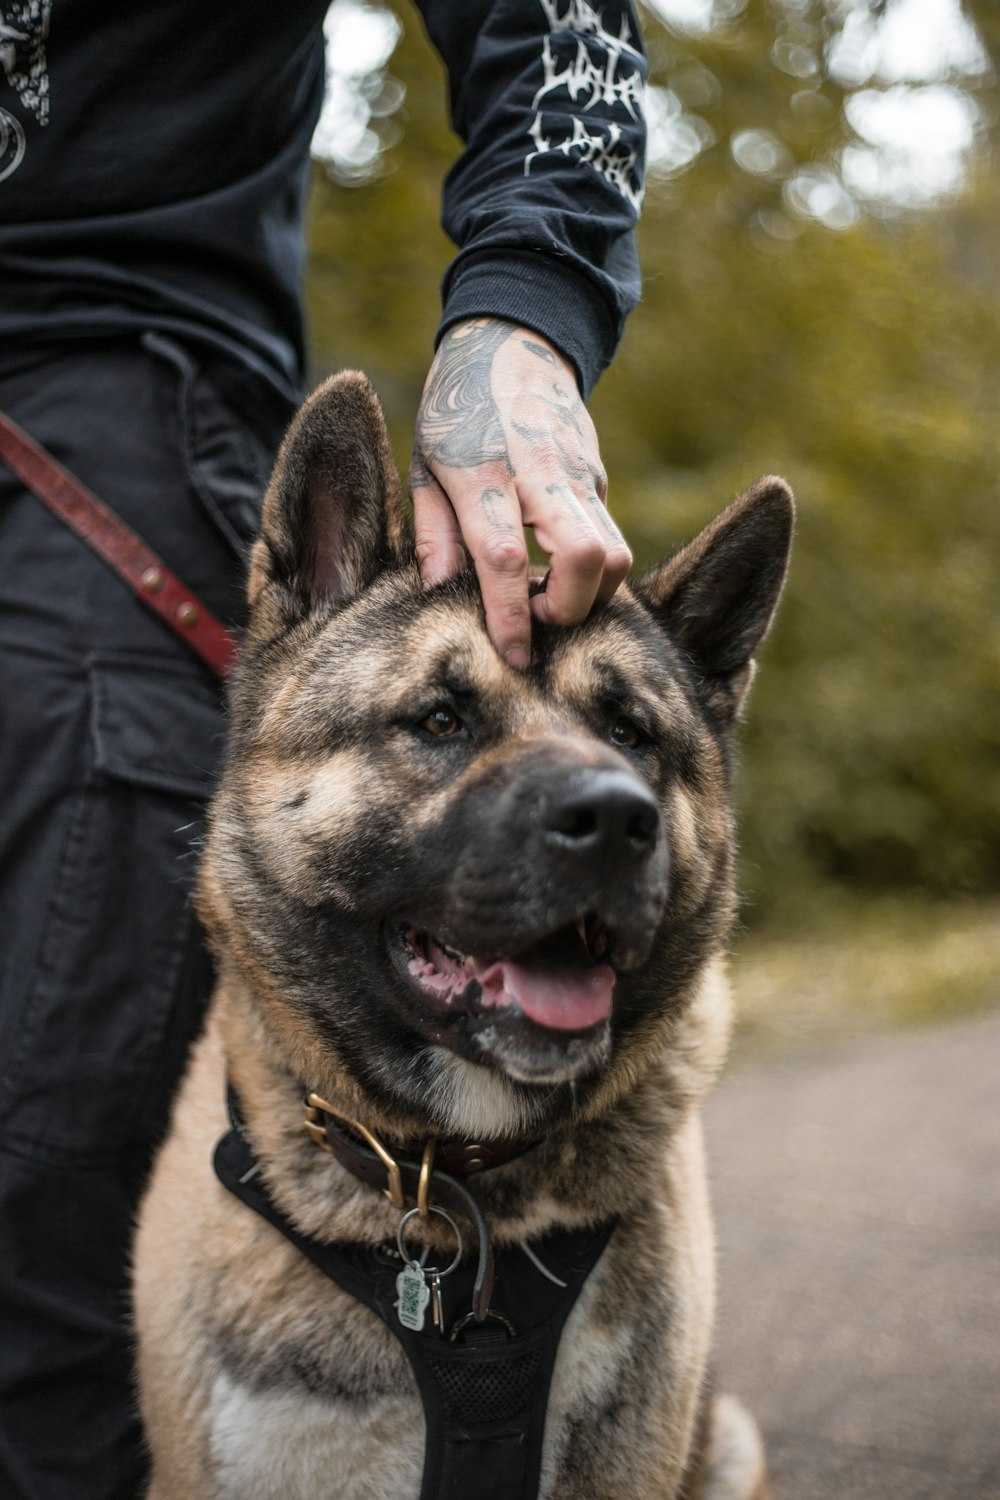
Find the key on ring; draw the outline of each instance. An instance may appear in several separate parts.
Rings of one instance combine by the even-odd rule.
[[[435,1269],[430,1274],[430,1293],[432,1313],[432,1325],[443,1332],[444,1325],[441,1292],[441,1273]]]

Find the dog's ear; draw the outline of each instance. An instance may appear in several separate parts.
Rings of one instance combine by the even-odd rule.
[[[787,568],[794,518],[793,492],[780,477],[764,477],[758,481],[716,518],[693,542],[636,582],[635,591],[694,664],[707,709],[724,728],[737,717],[754,675],[754,654],[767,632],[779,601]]]
[[[324,601],[342,605],[354,598],[383,571],[413,558],[408,522],[382,410],[369,380],[360,372],[346,370],[320,385],[295,417],[283,441],[263,504],[260,533],[251,555],[248,597],[251,614],[262,610],[273,616],[267,623],[268,630],[286,627]]]

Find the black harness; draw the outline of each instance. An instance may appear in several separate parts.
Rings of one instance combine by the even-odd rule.
[[[440,1286],[444,1333],[431,1325],[429,1317],[419,1333],[403,1326],[398,1315],[396,1279],[404,1264],[396,1245],[324,1244],[303,1235],[277,1210],[267,1193],[251,1146],[237,1118],[233,1128],[219,1143],[213,1160],[220,1182],[279,1231],[336,1284],[377,1313],[405,1350],[417,1382],[427,1424],[421,1500],[537,1500],[549,1388],[562,1328],[587,1277],[611,1238],[616,1221],[579,1231],[558,1231],[532,1241],[530,1252],[520,1246],[498,1247],[493,1253],[494,1284],[485,1318],[472,1312],[478,1267],[474,1257],[465,1258]]]

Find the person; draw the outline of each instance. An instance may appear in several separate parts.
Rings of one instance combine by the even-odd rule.
[[[166,628],[0,463],[0,776],[4,788],[0,848],[0,1491],[7,1500],[115,1500],[141,1492],[143,1460],[131,1389],[126,1261],[133,1214],[211,979],[189,901],[194,850],[224,728],[218,685]],[[238,8],[172,0],[116,9],[85,0],[2,0],[0,23],[0,405],[144,538],[223,621],[240,624],[243,562],[277,443],[302,393],[304,361],[300,300],[309,145],[324,91],[323,0],[244,0]],[[628,549],[609,515],[596,434],[583,404],[640,292],[633,233],[642,187],[642,44],[631,4],[580,0],[422,0],[423,21],[449,72],[452,119],[466,147],[445,185],[444,223],[460,249],[444,280],[441,330],[417,419],[411,483],[419,564],[428,587],[473,559],[492,639],[513,670],[529,665],[531,617],[565,625],[614,592],[629,565]],[[525,524],[550,556],[547,587],[529,599]]]

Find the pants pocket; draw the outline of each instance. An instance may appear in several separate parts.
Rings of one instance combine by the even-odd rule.
[[[42,1148],[55,1155],[100,1157],[161,1132],[176,1077],[205,1007],[210,971],[200,943],[190,899],[205,804],[213,786],[224,730],[220,695],[194,670],[163,658],[107,657],[91,662],[89,726],[82,775],[68,804],[61,857],[48,889],[37,894],[44,911],[38,956],[20,1004],[4,1072],[11,1140],[23,1148]]]
[[[228,370],[228,382],[188,348],[157,332],[144,335],[143,346],[174,370],[177,380],[178,439],[190,487],[210,520],[238,558],[245,560],[259,523],[261,503],[286,420],[292,415],[263,407],[259,393],[253,394],[249,385],[241,396],[239,372]],[[231,396],[225,386],[234,387]]]

